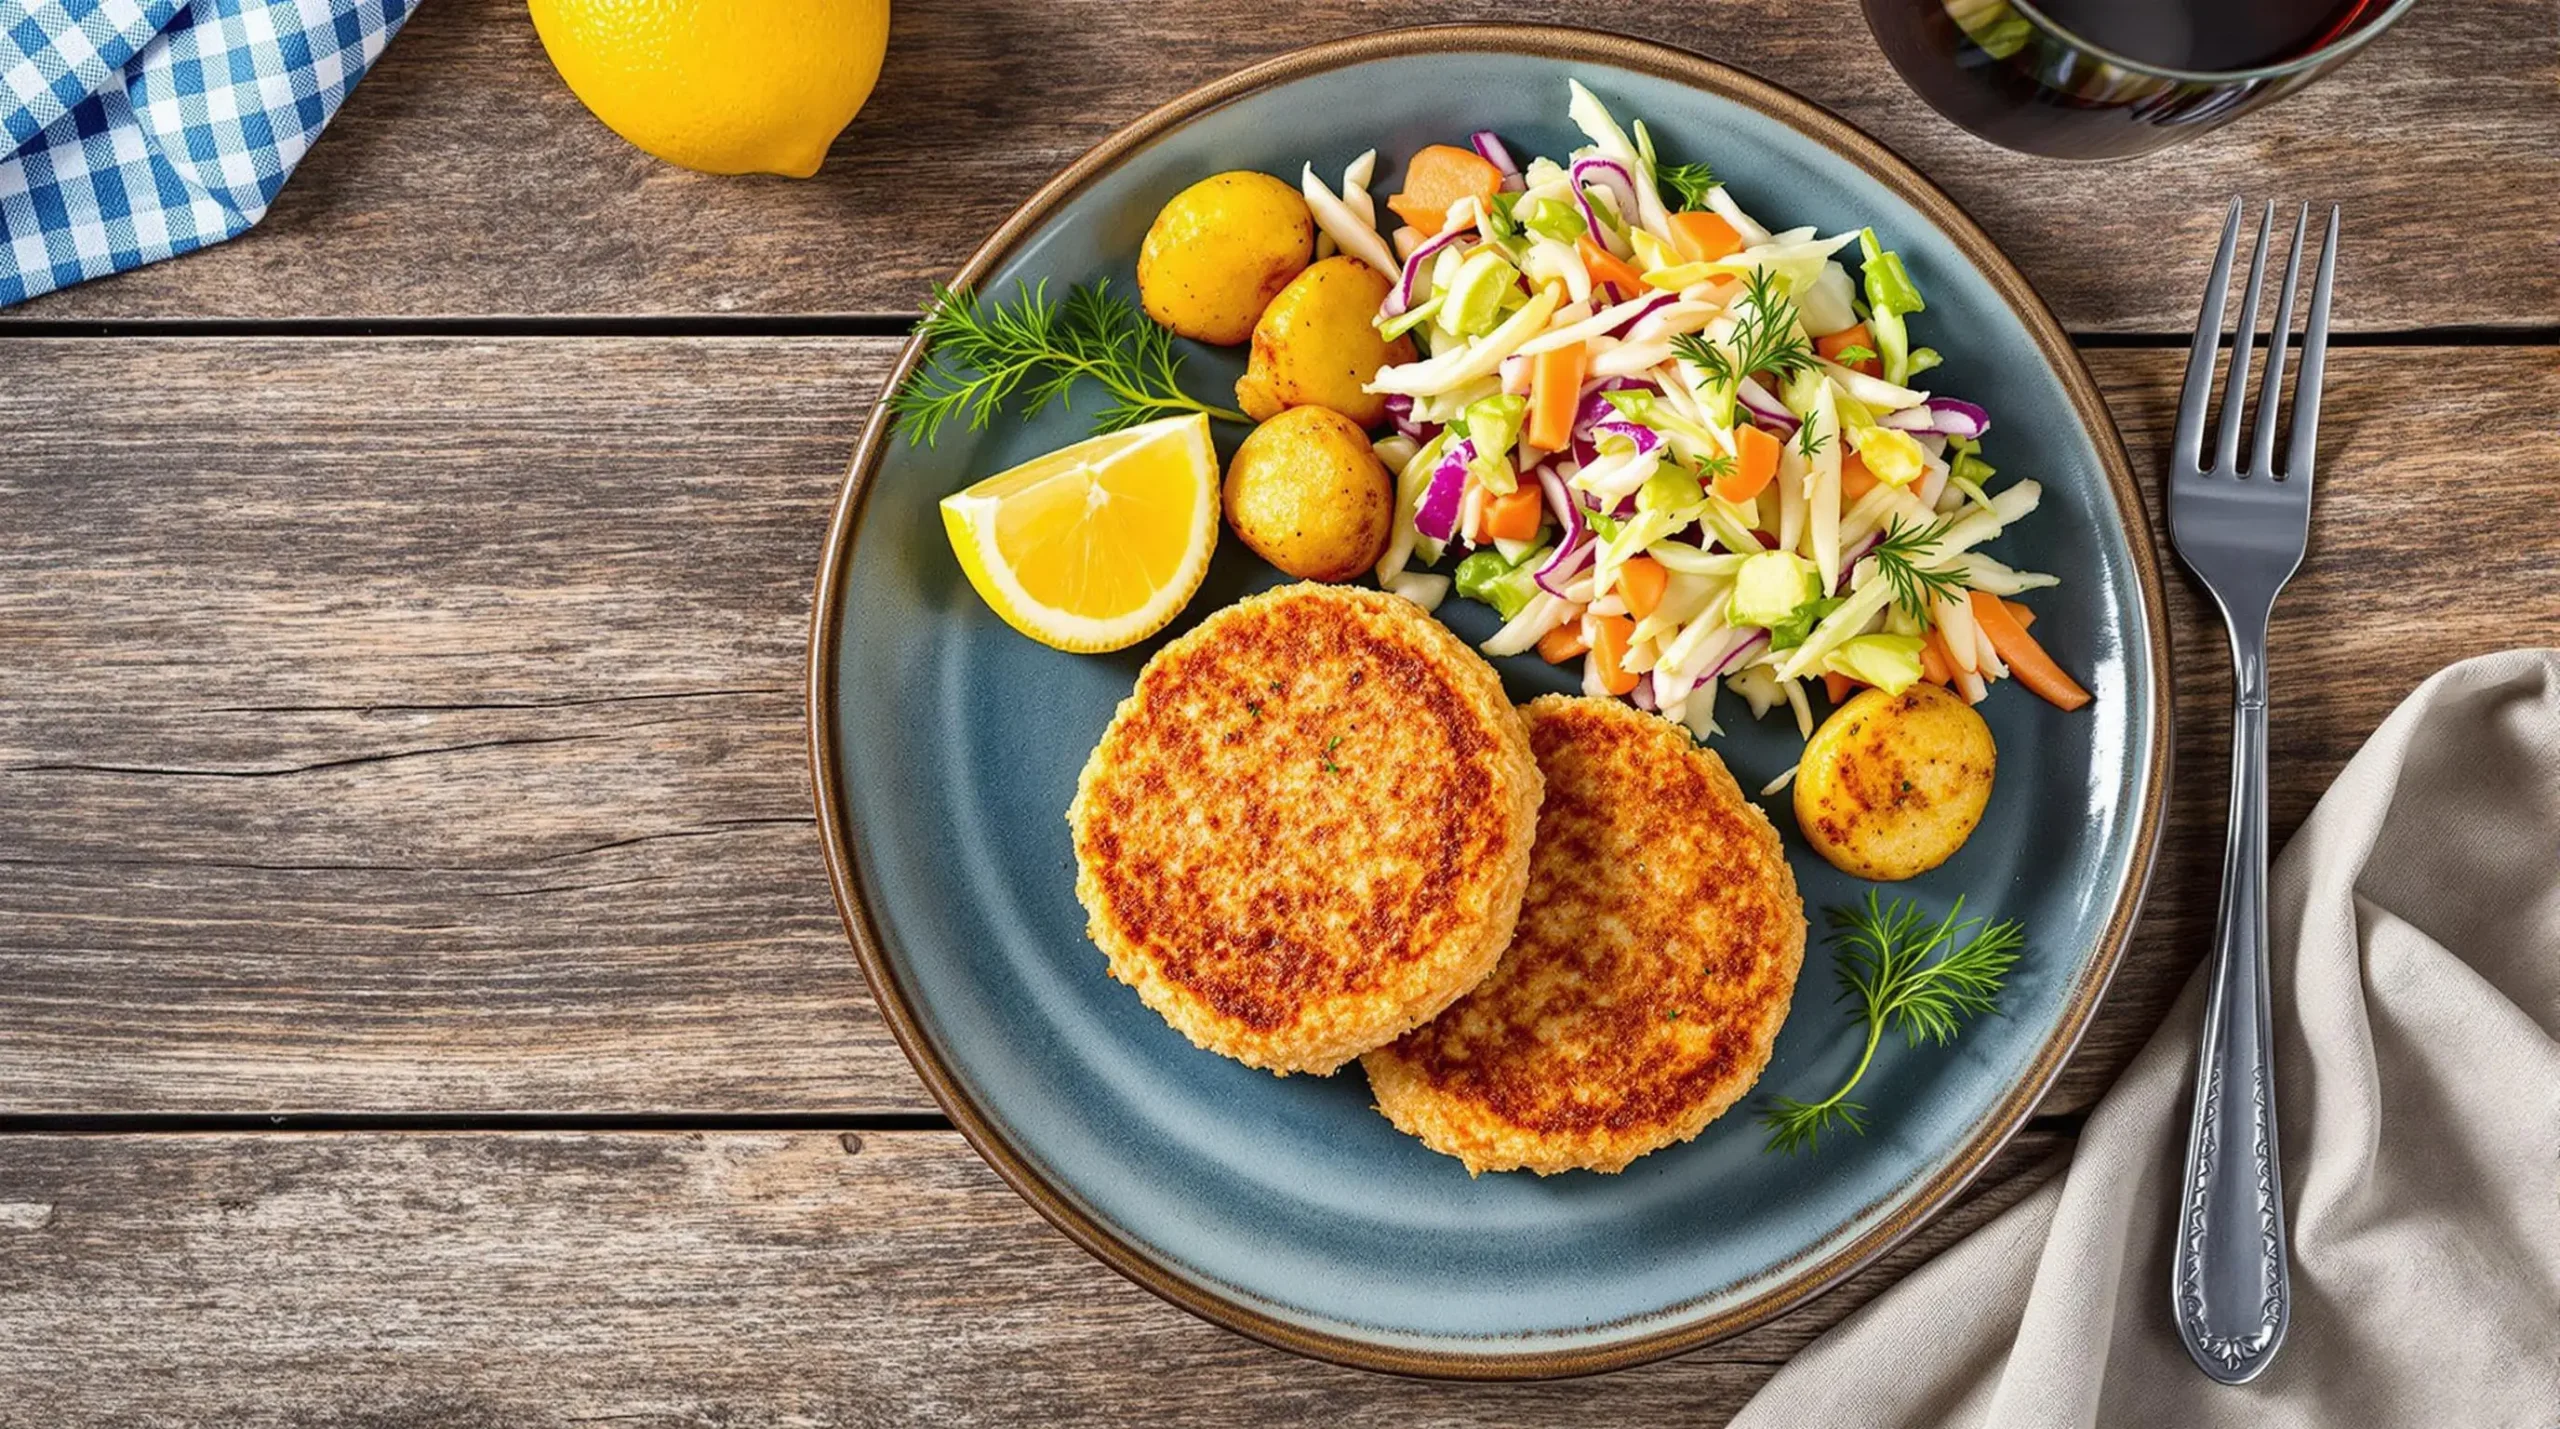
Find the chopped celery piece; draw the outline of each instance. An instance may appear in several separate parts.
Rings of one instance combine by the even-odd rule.
[[[1526,228],[1539,236],[1568,244],[1585,235],[1588,227],[1578,210],[1572,205],[1559,199],[1545,198],[1533,205],[1524,220]]]
[[[1898,313],[1925,312],[1925,303],[1898,253],[1882,249],[1872,228],[1862,229],[1859,240],[1864,262],[1865,293],[1872,308],[1889,308]]]
[[[1699,523],[1730,551],[1744,555],[1757,555],[1767,549],[1754,534],[1744,518],[1732,504],[1712,498],[1704,503]]]
[[[1921,347],[1910,350],[1905,366],[1904,381],[1941,365],[1944,358],[1933,348]]]
[[[1770,651],[1775,652],[1790,650],[1802,645],[1817,624],[1844,603],[1843,598],[1825,597],[1806,601],[1797,607],[1783,619],[1770,625]]]
[[[1860,232],[1865,294],[1870,307],[1869,326],[1883,361],[1886,381],[1901,386],[1914,372],[1905,315],[1925,310],[1925,303],[1898,253],[1882,249],[1871,227]]]
[[[1824,669],[1865,682],[1889,694],[1899,694],[1921,678],[1923,668],[1920,653],[1924,642],[1920,636],[1895,634],[1867,634],[1848,639],[1824,657]]]
[[[1637,493],[1637,505],[1640,512],[1675,511],[1696,505],[1704,499],[1703,486],[1696,476],[1675,466],[1664,465],[1647,479]]]
[[[1474,552],[1461,561],[1453,573],[1456,589],[1461,596],[1490,605],[1507,621],[1528,603],[1528,594],[1514,592],[1506,582],[1517,567],[1495,550],[1485,549]]]
[[[1500,319],[1504,294],[1517,291],[1518,271],[1499,252],[1480,246],[1463,260],[1448,287],[1439,318],[1440,325],[1459,337],[1475,337],[1490,332]]]
[[[1951,479],[1979,486],[1996,473],[1996,469],[1979,458],[1977,441],[1959,437],[1950,439],[1949,450],[1954,454],[1951,463]]]
[[[1907,328],[1900,312],[1886,307],[1874,307],[1867,322],[1880,354],[1886,382],[1901,385],[1910,375],[1911,355]]]
[[[1469,469],[1490,492],[1506,495],[1517,489],[1517,475],[1511,460],[1527,410],[1527,398],[1514,394],[1501,394],[1477,399],[1466,408],[1460,419],[1478,454]]]
[[[1444,296],[1436,295],[1408,309],[1403,313],[1380,324],[1379,330],[1383,338],[1391,341],[1433,318],[1441,309],[1445,301]]]

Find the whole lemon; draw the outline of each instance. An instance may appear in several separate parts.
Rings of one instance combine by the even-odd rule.
[[[599,120],[641,150],[687,168],[722,174],[761,172],[806,179],[817,171],[832,141],[866,101],[879,75],[887,38],[889,0],[528,0],[531,17],[546,52],[569,87]]]

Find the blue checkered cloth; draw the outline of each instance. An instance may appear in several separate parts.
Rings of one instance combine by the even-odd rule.
[[[292,169],[418,2],[414,0],[0,0],[0,305],[226,240],[259,221]]]

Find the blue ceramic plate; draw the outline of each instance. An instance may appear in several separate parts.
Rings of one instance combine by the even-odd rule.
[[[838,508],[816,591],[810,687],[815,784],[835,892],[882,1011],[930,1088],[993,1166],[1068,1234],[1133,1279],[1208,1318],[1291,1349],[1378,1369],[1483,1377],[1585,1373],[1683,1349],[1772,1317],[1869,1261],[1956,1192],[2028,1113],[2086,1024],[2121,951],[2148,867],[2163,797],[2167,724],[2158,576],[2124,455],[2088,377],[2048,312],[1986,238],[1925,180],[1853,128],[1776,88],[1679,50],[1557,28],[1473,27],[1392,32],[1321,46],[1262,65],[1160,110],[1100,147],[1034,197],[971,261],[959,281],[1009,295],[1017,279],[1133,281],[1134,255],[1157,207],[1196,178],[1231,168],[1332,173],[1371,146],[1387,165],[1420,146],[1492,127],[1524,155],[1567,151],[1566,78],[1580,77],[1623,119],[1646,118],[1670,158],[1708,160],[1751,212],[1778,225],[1875,226],[1903,255],[1930,304],[1918,333],[1949,356],[1929,387],[1983,400],[1997,422],[1986,452],[2004,474],[2043,482],[2043,509],[1992,549],[2067,582],[2036,597],[2040,635],[2097,695],[2074,715],[2005,687],[1985,706],[2003,757],[1987,822],[1955,859],[1902,891],[2026,921],[2033,940],[1997,1016],[1942,1050],[1888,1046],[1860,1089],[1872,1130],[1796,1156],[1766,1154],[1749,1110],[1772,1092],[1818,1095],[1838,1082],[1858,1050],[1825,943],[1810,948],[1794,1010],[1754,1096],[1700,1137],[1610,1176],[1468,1175],[1376,1114],[1360,1071],[1283,1080],[1195,1049],[1111,978],[1085,935],[1065,814],[1082,763],[1158,640],[1109,657],[1062,655],[1018,636],[981,605],[948,550],[935,502],[965,484],[1087,434],[1080,417],[1054,411],[920,450],[890,438],[876,412]],[[1720,749],[1749,789],[1794,761],[1801,742],[1782,713],[1761,726],[1727,696]],[[1277,576],[1229,539],[1178,630]],[[1865,890],[1803,849],[1785,799],[1770,800],[1814,914]],[[1193,350],[1185,374],[1196,392],[1222,394],[1239,369],[1235,353]],[[1516,697],[1564,686],[1535,657],[1503,662]],[[1472,639],[1490,633],[1490,612],[1452,602],[1451,622]]]

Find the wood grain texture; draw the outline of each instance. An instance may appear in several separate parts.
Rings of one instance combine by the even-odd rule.
[[[871,1008],[828,901],[809,815],[798,694],[808,582],[841,466],[892,344],[881,339],[0,342],[0,390],[48,390],[55,400],[16,421],[0,466],[0,1069],[0,1111],[819,1113],[930,1109]],[[2276,618],[2274,832],[2283,838],[2380,717],[2439,664],[2560,631],[2560,568],[2547,541],[2549,412],[2560,409],[2560,354],[2549,348],[2335,351],[2312,560]],[[2222,633],[2183,578],[2170,578],[2180,738],[2166,848],[2133,952],[2048,1110],[2085,1108],[2149,1033],[2206,945],[2219,872],[2228,688]],[[2142,472],[2158,471],[2182,357],[2166,351],[2091,354]]]
[[[948,0],[896,6],[885,82],[813,181],[698,176],[651,159],[617,140],[579,105],[546,62],[520,0],[441,0],[417,13],[252,234],[216,249],[69,290],[14,310],[30,319],[481,314],[904,313],[1046,178],[1117,127],[1194,86],[1301,44],[1393,25],[1486,19],[1486,8],[1453,0],[1306,0],[1280,26],[1257,0],[1195,0],[1137,7],[1122,0]],[[2188,326],[2213,228],[2232,193],[2343,201],[2351,222],[2339,324],[2356,330],[2560,325],[2560,276],[2547,242],[2560,220],[2560,59],[2547,0],[2424,5],[2335,77],[2196,143],[2136,161],[2093,167],[2014,156],[1955,130],[1908,92],[1868,36],[1856,0],[1806,0],[1785,5],[1693,5],[1612,12],[1601,21],[1727,61],[1796,89],[1877,135],[1951,191],[2013,256],[2073,330],[2171,332]],[[1520,0],[1501,19],[1590,24],[1589,6]]]
[[[891,343],[711,340],[679,342],[0,343],[0,382],[53,394],[0,464],[0,988],[0,1107],[11,1111],[144,1109],[387,1110],[920,1109],[926,1101],[865,999],[824,882],[806,784],[801,691],[809,581],[831,503]]]
[[[645,1429],[881,1426],[1413,1424],[1452,1428],[1565,1422],[1721,1424],[1790,1354],[1912,1268],[2044,1182],[2059,1142],[2028,1136],[2002,1153],[1979,1191],[1860,1276],[1777,1322],[1687,1356],[1594,1381],[1508,1386],[1430,1384],[1320,1365],[1270,1350],[1192,1318],[1095,1266],[995,1180],[951,1133],[845,1135],[287,1135],[0,1139],[0,1429],[139,1429],[217,1423],[228,1429],[536,1429],[607,1422]]]

